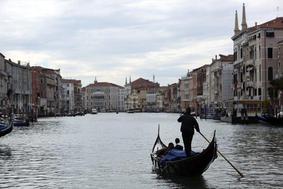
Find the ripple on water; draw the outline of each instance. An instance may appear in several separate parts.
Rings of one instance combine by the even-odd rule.
[[[161,178],[151,172],[151,161],[149,156],[152,146],[157,134],[157,125],[160,124],[160,134],[165,143],[172,141],[177,137],[181,137],[179,130],[181,125],[176,121],[178,114],[170,114],[160,113],[156,114],[144,113],[133,114],[119,113],[102,113],[95,115],[88,115],[81,117],[64,117],[40,119],[39,122],[24,128],[15,128],[11,134],[1,138],[0,151],[0,187],[27,188],[129,188],[228,188],[280,188],[283,180],[283,148],[283,128],[270,127],[259,125],[232,125],[211,120],[199,120],[200,130],[210,139],[215,129],[220,150],[245,176],[242,180],[220,155],[201,178],[179,179],[167,179]],[[206,141],[196,133],[193,140],[193,150],[201,150],[207,146]]]

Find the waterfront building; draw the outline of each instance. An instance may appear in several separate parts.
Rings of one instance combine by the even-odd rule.
[[[7,96],[8,88],[8,76],[5,69],[5,57],[1,52],[0,55],[0,109],[1,113],[3,113],[5,112],[8,105],[8,94]]]
[[[81,112],[83,109],[82,99],[81,88],[81,80],[69,79],[62,79],[62,86],[63,90],[62,99],[62,108],[64,113],[72,113]]]
[[[31,73],[31,69],[29,63],[21,63],[19,60],[18,63],[13,63],[10,59],[8,60],[5,59],[5,63],[4,68],[7,75],[7,82],[8,83],[4,82],[5,86],[7,83],[7,93],[9,96],[10,102],[12,106],[14,113],[21,113],[30,114],[32,110],[32,103],[31,99],[32,95],[32,86]]]
[[[57,114],[59,114],[62,110],[61,100],[62,98],[62,78],[60,74],[60,69],[55,70],[53,69],[45,68],[38,66],[34,66],[30,69],[32,69],[32,101],[36,108],[39,116],[51,116]]]
[[[167,87],[165,86],[160,86],[158,89],[157,95],[156,98],[156,109],[157,107],[156,111],[159,112],[161,111],[162,112],[166,111],[165,110],[165,105],[164,107],[165,101],[165,93],[167,89]]]
[[[189,85],[190,77],[189,70],[187,74],[187,75],[180,78],[182,79],[179,79],[179,86],[180,108],[182,112],[185,112],[186,108],[189,107],[189,102],[190,98],[189,93]]]
[[[208,66],[209,65],[204,65],[200,67],[195,69],[187,74],[187,78],[188,88],[189,89],[188,94],[189,99],[188,100],[189,107],[191,107],[192,111],[196,113],[196,114],[200,114],[201,110],[205,103],[205,101],[204,90],[203,85],[206,80],[206,70]]]
[[[279,78],[283,71],[280,64],[282,57],[279,55],[280,43],[283,37],[283,17],[278,17],[262,24],[256,24],[252,27],[247,26],[245,9],[245,5],[243,5],[242,20],[242,27],[239,31],[237,13],[236,11],[235,20],[234,34],[232,38],[234,45],[234,69],[233,82],[234,94],[235,108],[238,112],[242,109],[246,109],[249,115],[255,115],[258,113],[267,112],[272,113],[272,109],[277,108],[278,102],[272,100],[278,96],[278,91],[269,83],[273,80]]]
[[[120,88],[119,90],[119,94],[118,111],[126,111],[133,108],[133,102],[130,100],[133,98],[130,98],[131,92],[131,78],[130,76],[129,81],[128,83],[127,78],[125,79],[125,83],[124,87]]]
[[[283,70],[282,72],[283,68],[283,40],[282,40],[278,42],[278,69],[276,74],[279,76],[277,77],[283,79]],[[278,104],[281,112],[283,112],[283,89],[281,89],[280,91],[279,89],[278,96]]]
[[[206,107],[205,107],[207,112],[214,114],[216,110],[221,109],[226,109],[226,107],[230,107],[233,103],[232,77],[233,71],[233,55],[224,55],[220,54],[218,59],[217,54],[213,60],[212,58],[212,63],[207,67],[206,74],[207,78],[203,85],[205,89],[204,96]]]
[[[200,114],[202,108],[204,107],[205,103],[205,99],[203,87],[203,84],[206,80],[206,72],[208,65],[204,65],[192,71],[195,72],[196,72],[196,95],[195,102],[196,100],[195,112],[198,114]]]
[[[83,87],[81,89],[82,102],[82,106],[84,111],[87,111],[87,100],[86,89],[87,88]]]
[[[94,108],[101,112],[110,111],[118,111],[119,107],[119,91],[122,87],[112,83],[104,82],[99,82],[95,81],[95,82],[85,87],[86,89],[86,102],[87,108],[89,111]]]
[[[208,106],[211,102],[211,95],[210,97],[211,90],[211,86],[210,88],[211,82],[211,76],[210,78],[211,70],[210,72],[211,68],[210,66],[211,65],[207,66],[206,71],[206,79],[203,84],[203,95],[205,103],[205,110],[207,110]]]
[[[156,111],[157,107],[157,93],[159,86],[159,84],[142,78],[140,78],[132,82],[131,83],[131,94],[129,100],[131,100],[130,104],[131,103],[133,107],[140,109],[142,111]]]
[[[222,108],[223,108],[227,111],[226,113],[230,115],[232,113],[233,107],[233,76],[232,78],[234,68],[233,65],[233,55],[232,55],[225,56],[220,56],[221,66],[222,64],[221,83],[221,94]]]
[[[126,103],[125,104],[125,99],[127,95],[128,94],[126,89],[122,87],[120,89],[119,87],[118,94],[118,106],[117,111],[123,112],[125,111],[125,107]]]
[[[177,83],[173,83],[173,84],[168,85],[164,92],[164,108],[165,112],[180,112],[179,97],[179,88]]]

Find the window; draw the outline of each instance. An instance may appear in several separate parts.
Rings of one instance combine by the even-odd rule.
[[[270,67],[268,69],[268,79],[269,81],[273,80],[273,69],[274,68]]]
[[[255,75],[254,73],[254,80],[256,83],[257,79],[257,69],[255,67],[254,71]]]
[[[258,90],[254,89],[254,96],[257,96],[257,91]]]
[[[240,57],[243,58],[243,49],[241,47],[240,52]]]
[[[261,65],[259,65],[259,81],[261,81]]]
[[[274,97],[273,93],[273,89],[271,88],[272,87],[268,88],[268,93],[270,98],[272,99]]]
[[[250,59],[254,59],[254,46],[251,46],[249,50],[250,58]]]
[[[258,95],[261,96],[261,88],[258,88]]]
[[[234,74],[234,84],[237,84],[237,74]]]
[[[266,37],[274,37],[274,32],[266,32]]]
[[[257,59],[257,47],[255,45],[253,49],[254,49],[254,57],[252,58]]]
[[[235,51],[234,54],[234,61],[238,60],[237,59],[237,51]]]
[[[268,48],[268,58],[273,58],[273,48]]]

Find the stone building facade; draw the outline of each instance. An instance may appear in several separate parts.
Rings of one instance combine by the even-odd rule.
[[[112,83],[104,82],[99,82],[95,81],[95,82],[85,87],[85,92],[86,106],[88,111],[90,111],[94,108],[101,112],[115,111],[119,111],[119,91],[122,87]]]
[[[39,116],[51,116],[56,114],[60,114],[62,110],[62,100],[61,102],[62,96],[62,78],[60,74],[60,69],[56,70],[47,68],[44,68],[39,66],[35,66],[31,68],[32,70],[32,101],[36,108]]]
[[[82,87],[81,80],[69,79],[62,79],[62,86],[63,90],[62,95],[62,108],[64,113],[75,113],[80,112],[84,110],[83,105],[82,97],[81,88]]]
[[[257,24],[251,28],[247,26],[245,10],[245,6],[243,5],[242,27],[239,31],[237,14],[236,12],[235,21],[234,35],[232,38],[234,45],[234,76],[233,80],[234,84],[234,94],[235,108],[239,111],[244,108],[248,110],[249,115],[253,114],[254,115],[260,112],[264,112],[269,111],[269,106],[274,106],[273,108],[278,108],[274,105],[278,103],[271,100],[278,95],[278,91],[273,88],[270,83],[272,80],[277,78],[283,73],[282,67],[279,66],[280,59],[279,52],[279,42],[282,41],[283,35],[283,17],[279,17],[259,25]]]

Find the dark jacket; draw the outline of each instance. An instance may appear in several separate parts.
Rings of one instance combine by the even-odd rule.
[[[182,133],[187,134],[189,134],[193,135],[194,133],[194,129],[196,129],[199,133],[200,129],[199,131],[199,126],[195,118],[192,116],[188,114],[185,114],[183,115],[178,118],[178,122],[179,122],[183,123],[181,125],[181,129],[180,129]]]
[[[173,148],[179,150],[183,150],[183,146],[182,146],[178,144]]]

